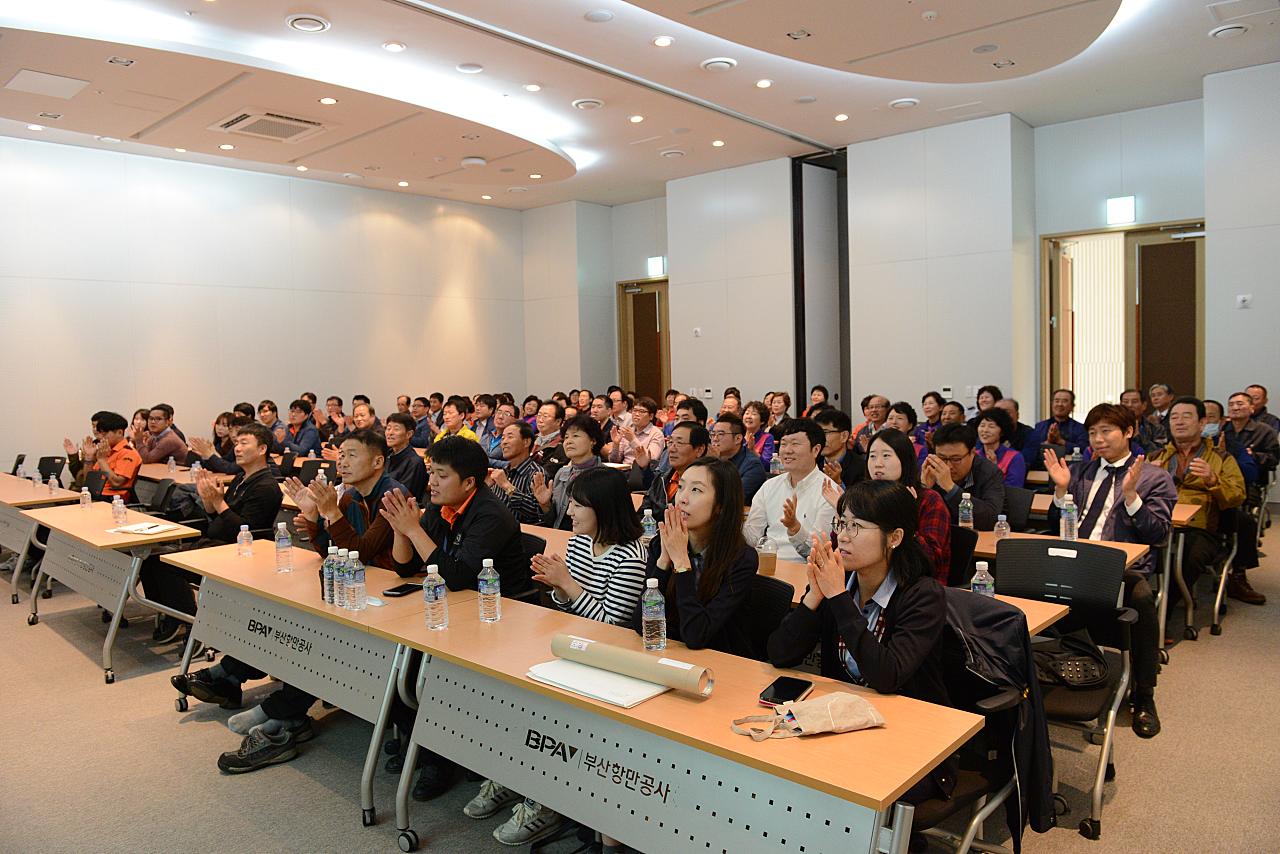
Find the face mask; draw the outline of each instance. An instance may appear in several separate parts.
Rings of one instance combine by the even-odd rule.
[[[1202,437],[1211,439],[1218,436],[1220,429],[1220,424],[1216,423],[1207,423],[1202,430]]]

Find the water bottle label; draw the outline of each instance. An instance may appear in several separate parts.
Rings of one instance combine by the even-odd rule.
[[[485,595],[496,594],[500,593],[500,583],[496,580],[485,580],[478,583],[478,592]]]

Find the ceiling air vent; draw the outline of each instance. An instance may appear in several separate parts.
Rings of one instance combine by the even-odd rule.
[[[208,128],[209,130],[289,143],[295,143],[314,136],[328,129],[322,122],[251,108],[236,112]]]

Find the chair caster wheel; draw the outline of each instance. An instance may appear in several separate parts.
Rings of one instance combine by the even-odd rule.
[[[1184,630],[1184,638],[1187,640],[1194,641],[1198,640],[1198,631],[1195,627],[1187,626]]]
[[[32,613],[28,615],[27,621],[28,625],[33,626],[39,623],[39,618],[37,614]]]
[[[111,670],[106,670],[104,673],[104,680],[106,684],[113,684],[115,681],[115,673]]]
[[[1054,811],[1055,817],[1061,817],[1069,814],[1070,809],[1065,798],[1059,794],[1053,795]]]
[[[362,825],[366,827],[372,826],[375,822],[375,808],[362,809]]]
[[[1090,819],[1083,819],[1079,825],[1079,833],[1086,838],[1092,840],[1100,839],[1101,829],[1099,820]]]
[[[1210,630],[1211,635],[1216,636],[1220,636],[1222,633],[1222,628],[1221,624],[1212,624]]]
[[[50,588],[45,588],[41,593],[41,598],[45,599],[49,599],[53,596],[53,592]]]
[[[19,604],[20,598],[18,594],[11,594],[11,604]]]
[[[1158,654],[1159,660],[1161,664],[1168,664],[1170,660],[1170,656],[1167,649],[1161,649]]]
[[[112,614],[104,609],[100,615],[101,622],[104,624],[109,624],[112,618]]]
[[[1104,778],[1105,782],[1110,782],[1114,781],[1116,774],[1116,770],[1114,764],[1109,762],[1106,767]]]
[[[1105,736],[1102,733],[1088,732],[1085,735],[1085,740],[1091,744],[1096,745],[1102,745]]]
[[[180,697],[174,700],[175,710],[180,713],[188,711],[188,701],[186,697]]]
[[[416,850],[419,844],[418,837],[415,831],[411,830],[405,830],[400,833],[398,837],[398,847],[403,852],[412,852]]]

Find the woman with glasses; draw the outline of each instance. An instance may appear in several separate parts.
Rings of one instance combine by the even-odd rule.
[[[677,491],[659,526],[660,535],[650,542],[646,577],[657,579],[666,599],[668,637],[694,649],[707,648],[755,659],[760,655],[751,642],[748,605],[753,578],[758,570],[758,555],[743,537],[741,509],[744,497],[740,477],[732,464],[714,457],[702,457],[689,463],[679,480]],[[642,632],[641,614],[638,608],[631,622],[636,632]]]
[[[836,547],[826,538],[815,534],[807,562],[808,584],[801,603],[790,612],[768,639],[768,660],[776,667],[795,667],[820,643],[824,676],[871,687],[882,694],[894,693],[941,705],[950,705],[942,674],[941,644],[946,615],[943,588],[931,575],[930,563],[917,541],[917,500],[904,485],[883,480],[868,480],[855,484],[841,497],[835,522]],[[909,803],[949,795],[955,776],[951,760],[942,764],[904,796]]]

